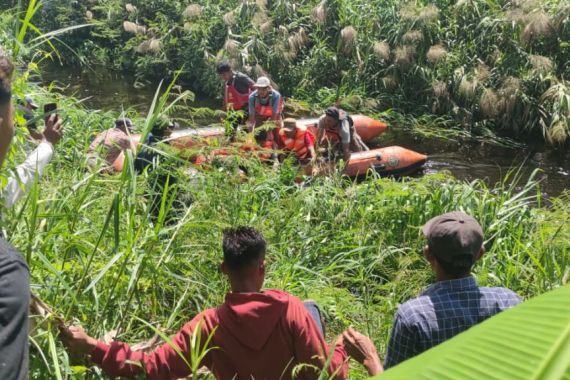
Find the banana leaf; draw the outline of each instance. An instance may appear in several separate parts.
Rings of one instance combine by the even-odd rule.
[[[389,370],[379,377],[383,380],[396,379],[479,379],[570,379],[570,286],[565,286],[530,300],[514,308],[499,314],[436,347]]]

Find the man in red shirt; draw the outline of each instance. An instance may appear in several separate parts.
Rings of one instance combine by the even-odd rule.
[[[265,261],[266,243],[262,235],[253,228],[240,227],[224,231],[222,272],[228,276],[232,291],[226,295],[225,302],[216,308],[209,309],[199,314],[189,322],[167,343],[151,353],[133,352],[127,344],[118,341],[108,345],[88,336],[80,327],[71,327],[62,331],[62,339],[72,352],[90,353],[93,362],[101,367],[110,376],[133,376],[145,374],[147,379],[155,380],[176,379],[190,375],[192,342],[197,341],[206,346],[197,348],[208,350],[198,366],[205,366],[219,379],[293,379],[293,368],[301,364],[307,364],[299,373],[298,379],[317,379],[321,368],[325,367],[328,355],[333,354],[327,371],[338,379],[346,379],[348,368],[348,356],[341,337],[337,341],[332,351],[327,345],[317,324],[304,304],[298,298],[279,290],[261,290],[265,277],[266,265]],[[377,354],[369,360],[374,366],[380,363]],[[198,339],[192,339],[193,333],[199,327]]]

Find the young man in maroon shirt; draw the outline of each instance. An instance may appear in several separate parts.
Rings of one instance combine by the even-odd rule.
[[[319,369],[324,368],[328,355],[333,352],[328,371],[338,379],[346,378],[348,370],[348,355],[345,350],[342,337],[338,338],[332,351],[327,345],[317,322],[303,302],[290,294],[277,290],[261,290],[265,277],[266,266],[265,261],[266,243],[260,232],[248,227],[240,227],[224,231],[222,272],[228,276],[232,291],[226,295],[225,302],[216,308],[209,309],[199,314],[182,328],[172,339],[170,344],[166,343],[152,353],[133,352],[127,344],[118,341],[108,345],[88,336],[80,327],[72,327],[62,331],[62,339],[72,352],[89,353],[94,363],[100,366],[110,376],[134,376],[145,373],[147,379],[159,380],[180,378],[190,375],[189,365],[193,330],[200,328],[202,345],[212,334],[207,353],[199,365],[207,367],[219,379],[293,379],[293,368],[300,364],[309,364],[300,371],[296,379],[315,379],[319,377]],[[355,358],[366,366],[370,374],[375,374],[382,370],[380,362],[375,350],[366,358]],[[345,334],[345,339],[354,338],[373,346],[368,337],[352,332],[352,336]]]

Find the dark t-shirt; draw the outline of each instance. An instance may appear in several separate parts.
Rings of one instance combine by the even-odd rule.
[[[248,94],[250,89],[255,83],[250,77],[245,74],[238,72],[236,72],[234,78],[233,78],[225,83],[228,85],[232,85],[232,83],[239,93],[244,94]]]
[[[28,311],[30,298],[29,269],[21,255],[8,243],[0,237],[0,379],[24,380],[28,378]]]

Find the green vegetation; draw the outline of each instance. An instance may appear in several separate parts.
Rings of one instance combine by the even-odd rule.
[[[499,133],[523,137],[541,135],[553,144],[562,144],[570,139],[570,44],[570,6],[563,0],[532,0],[492,1],[475,0],[418,2],[353,0],[271,1],[170,1],[162,0],[140,1],[115,0],[77,1],[53,0],[40,9],[32,20],[46,31],[87,23],[91,26],[61,36],[60,50],[72,48],[77,54],[62,54],[59,58],[67,63],[111,67],[136,74],[141,84],[173,75],[176,70],[183,68],[182,79],[196,92],[210,96],[220,96],[220,85],[213,67],[219,59],[228,59],[255,77],[269,72],[286,95],[309,101],[319,108],[340,99],[345,108],[383,110],[390,108],[415,115],[436,114],[473,133],[487,128]],[[13,1],[2,1],[6,6],[15,5]]]
[[[155,334],[168,336],[201,309],[219,304],[228,287],[218,269],[222,228],[244,223],[260,228],[269,240],[267,285],[318,301],[326,316],[330,340],[350,323],[373,338],[380,352],[384,354],[395,308],[431,282],[432,276],[420,253],[424,242],[418,228],[435,214],[461,209],[479,219],[486,233],[487,254],[474,272],[482,285],[510,287],[526,299],[567,283],[570,272],[570,195],[568,191],[545,208],[537,182],[509,184],[511,177],[495,188],[488,188],[483,181],[465,183],[445,175],[433,175],[418,179],[380,179],[373,176],[359,184],[338,176],[313,180],[308,187],[295,184],[296,169],[287,163],[274,171],[254,159],[234,158],[193,175],[171,149],[164,148],[163,168],[170,168],[181,178],[177,190],[187,207],[172,209],[173,198],[165,199],[158,221],[153,220],[146,195],[153,187],[153,174],[135,175],[130,164],[117,176],[98,176],[85,170],[85,153],[93,135],[111,125],[116,114],[83,109],[73,98],[57,98],[66,122],[66,134],[45,176],[15,209],[3,211],[2,229],[27,259],[32,273],[32,291],[69,322],[76,321],[98,338],[115,329],[119,338],[133,342],[145,341]],[[325,105],[341,97],[348,107],[381,110],[389,106],[425,119],[431,113],[441,113],[439,120],[466,128],[497,128],[523,134],[536,127],[554,142],[564,142],[568,135],[568,10],[562,1],[508,4],[477,1],[412,6],[395,2],[340,1],[323,3],[257,2],[225,2],[194,5],[170,1],[142,1],[126,8],[122,0],[74,2],[52,1],[22,25],[12,13],[0,13],[0,42],[17,55],[23,68],[14,85],[15,96],[34,92],[39,103],[51,101],[56,95],[28,83],[30,72],[46,55],[25,45],[46,30],[89,22],[91,27],[35,41],[69,45],[77,54],[62,54],[68,47],[41,45],[61,58],[133,71],[142,79],[172,75],[182,66],[184,79],[195,82],[198,90],[212,95],[220,90],[211,64],[224,55],[242,65],[271,72],[287,94]],[[69,356],[57,341],[54,315],[32,331],[30,379],[104,378],[100,372]],[[22,161],[28,147],[25,130],[19,127],[9,159],[0,172],[1,184],[9,168]],[[179,95],[157,99],[146,120],[128,111],[143,134]],[[502,104],[516,109],[512,113],[484,108]],[[364,370],[354,365],[350,378],[365,378]],[[246,166],[250,176],[244,181],[238,173],[238,165]],[[0,6],[21,6],[25,2],[0,1]],[[548,28],[538,28],[537,20],[547,21]],[[33,64],[22,65],[25,57]]]
[[[34,187],[27,200],[5,214],[4,225],[12,242],[28,258],[33,278],[33,291],[69,321],[78,321],[100,339],[110,330],[118,330],[120,338],[135,342],[150,338],[154,333],[147,323],[170,334],[199,310],[219,304],[228,288],[219,272],[221,229],[240,223],[260,227],[270,242],[268,287],[283,288],[303,298],[310,297],[322,304],[329,326],[329,340],[350,323],[372,337],[383,353],[397,304],[417,294],[432,278],[420,252],[423,242],[418,228],[433,215],[460,208],[478,218],[486,231],[488,255],[476,269],[477,279],[484,285],[506,285],[527,298],[567,283],[570,260],[569,193],[554,201],[550,209],[543,209],[537,183],[530,182],[517,191],[515,185],[488,189],[482,180],[467,184],[442,175],[400,180],[371,178],[359,185],[341,177],[321,178],[304,188],[295,184],[296,169],[286,164],[274,171],[253,160],[222,163],[197,177],[183,179],[179,191],[194,198],[190,208],[173,210],[166,201],[157,224],[152,223],[144,193],[152,184],[152,175],[135,176],[129,164],[121,175],[100,177],[85,171],[84,156],[92,134],[112,124],[112,114],[82,110],[72,99],[59,99],[68,130],[43,180]],[[75,378],[87,370],[70,359],[54,337],[55,331],[45,324],[34,332],[31,365],[33,379]],[[23,130],[19,129],[13,163],[22,158]],[[245,183],[236,172],[237,164],[247,165],[250,175]],[[156,101],[158,108],[144,121],[136,118],[137,125],[147,125],[164,103]],[[17,91],[30,91],[21,78],[15,83]],[[351,377],[364,378],[364,374],[356,365]],[[38,101],[47,101],[52,95],[43,92]],[[174,211],[178,218],[164,223]],[[178,159],[167,155],[164,164]],[[184,176],[182,166],[177,175]]]

